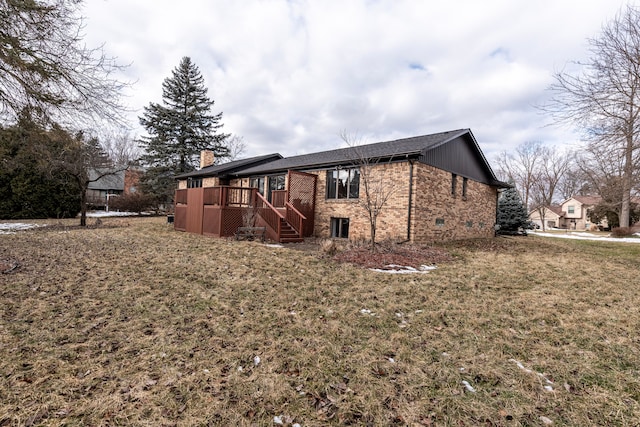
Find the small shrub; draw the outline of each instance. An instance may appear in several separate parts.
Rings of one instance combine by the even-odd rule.
[[[327,239],[320,242],[320,247],[323,253],[324,253],[331,256],[335,255],[337,251],[337,249],[336,245],[334,241],[329,239]]]
[[[616,237],[620,238],[625,237],[629,237],[633,235],[634,233],[633,229],[628,227],[617,227],[612,229],[611,234],[612,237]]]
[[[112,198],[110,201],[110,209],[115,210],[140,213],[153,207],[154,202],[152,197],[142,193],[137,192]]]

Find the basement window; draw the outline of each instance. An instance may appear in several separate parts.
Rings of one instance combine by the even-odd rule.
[[[349,218],[331,218],[331,230],[330,228],[332,238],[349,238]]]

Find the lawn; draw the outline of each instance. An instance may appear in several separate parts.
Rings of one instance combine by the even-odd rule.
[[[103,219],[103,225],[83,230],[63,225],[0,235],[0,262],[18,266],[0,277],[0,425],[150,425],[299,426],[352,425],[471,425],[523,426],[528,425],[637,425],[640,418],[640,244],[564,240],[531,236],[457,242],[438,247],[452,256],[427,274],[386,274],[339,262],[320,251],[273,247],[259,243],[207,238],[173,231],[161,218]]]

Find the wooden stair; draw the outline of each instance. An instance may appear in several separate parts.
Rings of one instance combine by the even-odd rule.
[[[305,241],[294,228],[284,219],[280,219],[281,223],[280,228],[281,230],[279,238],[279,243],[297,243]]]

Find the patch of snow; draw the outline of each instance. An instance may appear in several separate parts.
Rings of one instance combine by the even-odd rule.
[[[283,248],[285,247],[281,244],[266,244],[263,246],[274,248]]]
[[[541,422],[545,425],[553,425],[553,421],[550,419],[544,416],[540,416],[539,418]]]
[[[474,393],[476,392],[475,388],[470,385],[468,381],[464,380],[463,379],[462,383],[468,391]]]
[[[0,234],[15,234],[15,232],[39,227],[42,226],[37,224],[21,223],[0,223]]]
[[[521,363],[518,361],[514,359],[509,359],[509,361],[515,363],[518,367],[519,368],[527,373],[534,373],[545,381],[547,385],[544,386],[544,390],[547,391],[553,391],[551,384],[553,384],[553,382],[546,377],[543,373],[537,372],[527,368]]]
[[[253,360],[255,366],[258,366],[260,364],[261,360],[262,359],[258,356],[255,356]]]
[[[364,308],[360,310],[360,313],[365,315],[367,314],[373,316],[375,316],[375,312],[374,314],[371,310]]]
[[[111,217],[132,216],[136,216],[139,214],[137,213],[132,212],[102,211],[90,211],[85,215],[88,217],[96,218],[107,217]]]
[[[436,266],[432,266],[422,265],[419,269],[409,266],[405,266],[390,264],[381,269],[369,269],[372,271],[384,273],[397,274],[423,273],[427,273],[432,270],[436,269]]]
[[[274,424],[281,425],[285,424],[284,423],[283,420],[283,416],[274,416],[273,420]]]
[[[530,231],[529,234],[542,237],[550,237],[570,239],[592,240],[597,241],[617,242],[634,243],[640,243],[640,238],[621,238],[607,237],[595,235],[590,233],[580,232],[567,232],[563,234],[557,233],[546,233],[534,231]]]

